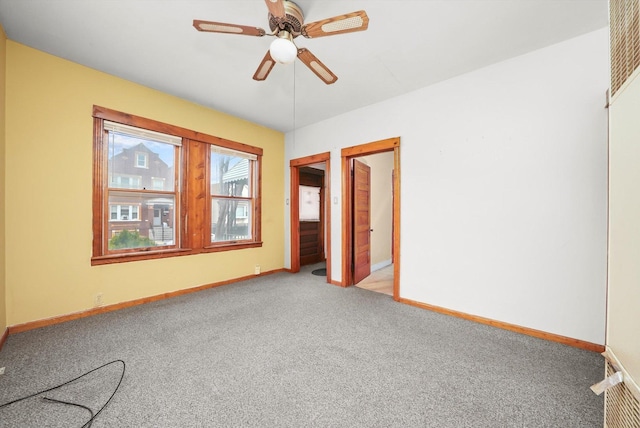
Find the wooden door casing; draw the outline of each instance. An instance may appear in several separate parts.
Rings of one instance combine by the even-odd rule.
[[[290,272],[295,273],[300,271],[299,206],[299,199],[300,171],[309,166],[320,166],[324,173],[324,178],[322,183],[323,189],[321,204],[328,208],[328,203],[331,199],[331,192],[330,179],[331,173],[330,162],[331,152],[326,152],[289,160],[290,173]],[[331,209],[323,209],[324,219],[323,226],[324,248],[327,274],[326,278],[328,283],[341,286],[341,282],[332,280],[331,245]]]
[[[352,204],[353,194],[351,161],[356,158],[383,152],[393,151],[394,155],[393,208],[393,251],[393,297],[395,301],[400,301],[400,271],[401,261],[400,240],[401,231],[400,212],[401,199],[400,136],[341,149],[342,199],[342,261],[341,265],[342,279],[338,285],[345,287],[353,285],[353,208]]]

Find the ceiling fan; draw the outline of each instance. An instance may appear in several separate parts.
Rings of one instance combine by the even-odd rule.
[[[292,40],[301,35],[307,38],[315,38],[351,32],[367,30],[369,19],[365,11],[359,11],[305,24],[302,9],[292,1],[286,0],[265,0],[268,10],[268,19],[271,33],[267,33],[264,29],[256,27],[200,20],[194,20],[193,24],[197,31],[245,35],[261,37],[267,35],[276,37],[254,74],[253,79],[261,81],[266,79],[276,62],[286,64],[294,61],[297,57],[326,84],[332,84],[337,80],[337,76],[306,48],[298,48]]]

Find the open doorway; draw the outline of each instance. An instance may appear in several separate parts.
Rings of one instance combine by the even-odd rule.
[[[328,152],[301,158],[290,160],[290,184],[291,264],[291,272],[299,272],[302,265],[326,261],[326,274],[327,282],[331,282],[330,231],[330,211],[329,207],[330,195],[329,181],[330,173],[330,153]],[[307,202],[311,209],[306,211]]]
[[[376,240],[371,236],[376,232],[376,228],[372,226],[371,217],[376,208],[371,206],[371,180],[373,172],[369,166],[375,155],[385,153],[392,153],[391,170],[381,172],[390,174],[389,180],[391,184],[388,189],[391,209],[390,230],[378,229],[377,235],[389,233],[391,244],[389,249],[392,267],[386,268],[384,275],[376,274],[388,280],[391,274],[393,300],[399,300],[400,296],[399,284],[400,262],[400,160],[399,156],[400,138],[392,138],[343,149],[341,154],[342,158],[343,197],[342,208],[343,212],[342,221],[343,286],[348,286],[367,281],[371,273],[372,242]],[[374,262],[374,270],[386,266],[377,266]]]

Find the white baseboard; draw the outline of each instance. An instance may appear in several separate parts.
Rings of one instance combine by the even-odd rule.
[[[392,264],[392,260],[390,259],[375,264],[371,266],[371,272],[375,272],[376,271],[384,268]]]

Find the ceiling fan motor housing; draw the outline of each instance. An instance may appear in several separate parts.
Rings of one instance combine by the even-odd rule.
[[[285,10],[285,17],[279,17],[273,16],[270,12],[268,15],[270,29],[276,34],[281,30],[287,30],[292,36],[294,38],[300,35],[302,31],[302,26],[304,22],[304,16],[300,7],[291,1],[285,0],[283,2]]]

